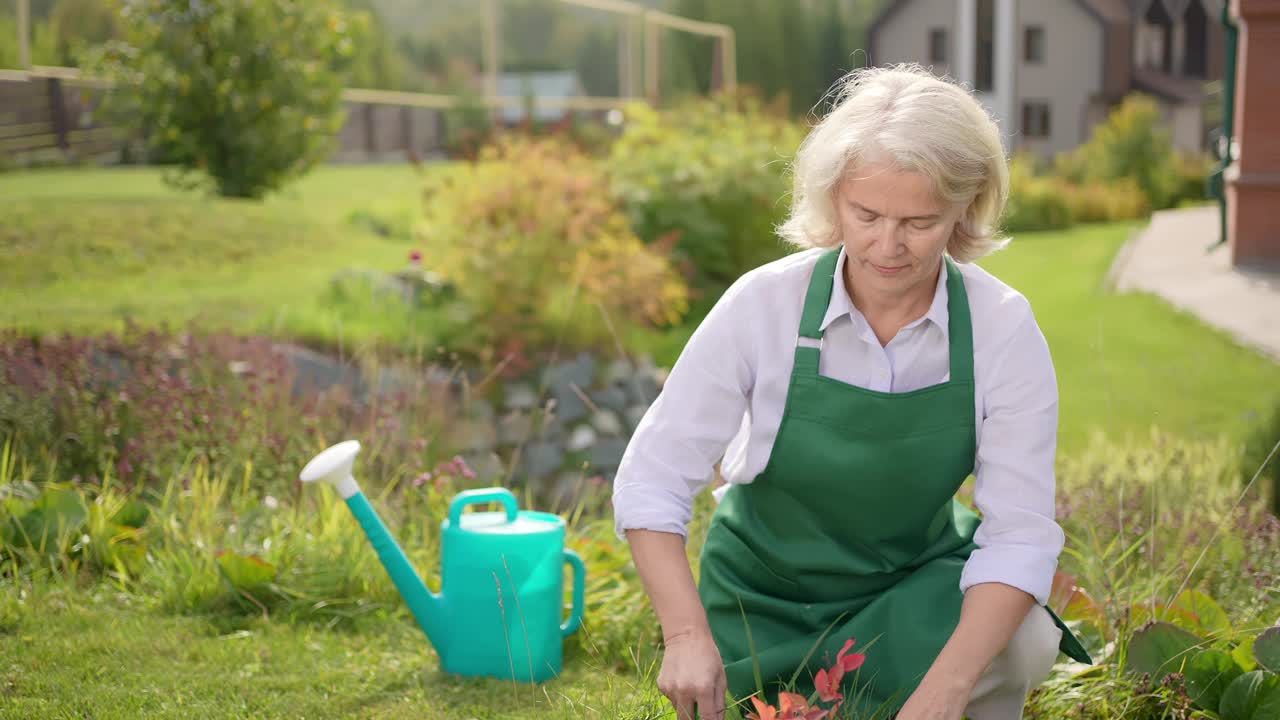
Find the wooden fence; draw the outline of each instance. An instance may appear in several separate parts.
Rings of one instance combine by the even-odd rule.
[[[15,78],[0,75],[0,158],[14,164],[29,164],[43,162],[60,162],[68,160],[107,161],[117,158],[122,147],[123,135],[116,129],[103,125],[95,115],[98,91],[90,86],[70,83],[59,77],[37,77]]]
[[[129,159],[129,150],[139,148],[124,131],[106,124],[98,111],[102,95],[110,89],[80,77],[71,68],[37,68],[30,72],[0,71],[0,164],[23,166],[72,162],[117,163]],[[381,94],[370,91],[345,91],[346,121],[338,137],[338,148],[332,160],[339,162],[390,162],[432,157],[444,151],[446,132],[444,107],[425,107],[409,94]]]

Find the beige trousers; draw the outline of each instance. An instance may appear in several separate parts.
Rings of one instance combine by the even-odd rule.
[[[970,720],[1021,720],[1027,694],[1048,677],[1057,658],[1062,633],[1045,609],[1037,605],[1030,611],[1005,650],[993,660],[971,694],[965,714]]]

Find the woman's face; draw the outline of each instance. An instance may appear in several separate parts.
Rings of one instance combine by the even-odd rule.
[[[846,273],[851,287],[863,289],[882,297],[912,297],[919,293],[932,296],[942,255],[963,212],[963,207],[946,203],[938,198],[928,177],[920,173],[898,169],[890,163],[874,162],[851,168],[836,188],[835,203],[839,236],[846,249],[847,261]]]

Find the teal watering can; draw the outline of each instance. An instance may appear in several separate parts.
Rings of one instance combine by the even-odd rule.
[[[353,439],[330,447],[311,460],[300,473],[303,483],[325,480],[336,489],[358,521],[420,627],[436,649],[444,671],[469,676],[484,676],[538,683],[557,676],[562,666],[562,640],[580,628],[584,600],[585,568],[580,556],[565,547],[565,521],[555,514],[518,510],[516,497],[504,487],[464,491],[452,501],[448,518],[442,522],[441,593],[431,594],[359,488],[350,470],[361,445]],[[573,602],[569,619],[563,620],[563,568],[566,563],[573,568]],[[500,502],[504,511],[462,513],[466,505]]]

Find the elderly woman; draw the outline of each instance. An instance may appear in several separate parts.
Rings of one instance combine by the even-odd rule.
[[[804,250],[746,273],[726,291],[692,336],[630,443],[613,488],[616,526],[627,540],[666,639],[658,686],[676,707],[679,719],[723,717],[725,689],[740,699],[755,692],[757,668],[771,692],[800,668],[803,682],[851,636],[868,649],[866,662],[844,689],[864,707],[899,708],[899,720],[1007,720],[1021,717],[1026,694],[1046,677],[1060,650],[1088,663],[1080,643],[1045,606],[1065,536],[1055,521],[1056,380],[1049,350],[1025,297],[972,262],[1003,246],[995,231],[1007,197],[1008,172],[997,127],[970,94],[913,66],[857,71],[846,78],[834,106],[798,149],[791,214],[779,234]],[[683,543],[695,494],[706,486],[721,458],[725,484],[707,536],[696,586]],[[981,519],[953,498],[972,472]]]

